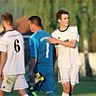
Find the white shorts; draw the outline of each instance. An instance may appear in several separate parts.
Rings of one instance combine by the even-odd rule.
[[[77,84],[78,82],[79,84],[79,72],[80,66],[76,66],[72,68],[59,68],[58,73],[60,70],[60,73],[58,75],[58,82],[62,82],[62,84],[68,82],[69,82],[73,85]]]
[[[10,75],[4,76],[4,80],[2,81],[0,81],[0,90],[7,92],[11,92],[12,88],[14,89],[12,90],[17,90],[24,89],[28,88],[28,85],[25,78],[24,74],[19,74],[21,75]]]

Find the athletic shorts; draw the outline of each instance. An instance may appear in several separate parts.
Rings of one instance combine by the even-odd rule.
[[[71,68],[59,68],[58,72],[60,72],[58,75],[58,81],[61,82],[63,83],[61,84],[68,82],[69,82],[73,85],[80,83],[79,82],[79,72],[80,66],[75,66]]]
[[[28,88],[28,85],[25,78],[24,74],[19,74],[21,75],[6,75],[4,76],[4,80],[2,81],[0,81],[0,90],[7,92],[11,92],[12,89],[15,90],[25,89]]]
[[[45,79],[42,83],[40,87],[41,88],[38,88],[39,86],[36,87],[40,90],[45,91],[54,91],[55,90],[55,86],[54,75],[53,66],[40,66],[42,65],[38,66],[38,72],[39,72],[43,75]]]

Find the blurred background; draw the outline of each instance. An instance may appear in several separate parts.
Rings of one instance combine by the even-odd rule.
[[[28,39],[31,34],[29,28],[27,18],[32,15],[37,15],[41,17],[43,22],[43,25],[44,29],[50,33],[58,27],[57,22],[55,16],[56,12],[61,9],[68,11],[70,14],[70,24],[73,25],[77,25],[80,36],[79,48],[80,56],[82,64],[80,71],[80,75],[81,85],[78,85],[77,88],[76,92],[74,92],[74,94],[78,93],[80,94],[85,92],[91,94],[91,95],[86,94],[88,95],[86,96],[96,96],[96,94],[94,95],[92,95],[92,93],[96,93],[96,54],[96,15],[96,0],[0,0],[0,15],[5,12],[9,12],[13,15],[14,19],[14,23],[17,30],[21,32],[24,38],[25,42],[25,52],[26,70],[29,63]],[[57,66],[55,63],[55,78],[57,78]],[[2,31],[1,20],[0,18],[0,32]],[[87,89],[89,90],[91,91],[87,91]],[[87,95],[83,95],[81,96],[85,96]],[[83,87],[84,89],[84,90],[82,89]],[[82,95],[77,95],[80,96]],[[57,86],[59,86],[58,84]],[[57,96],[59,96],[58,94]]]

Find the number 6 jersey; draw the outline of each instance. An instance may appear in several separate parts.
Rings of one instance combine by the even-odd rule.
[[[5,32],[1,37],[0,35],[0,51],[5,52],[7,52],[7,60],[3,70],[4,75],[8,75],[21,74],[25,73],[24,57],[24,43],[22,35],[17,31],[15,30],[11,30],[13,31],[9,31]]]

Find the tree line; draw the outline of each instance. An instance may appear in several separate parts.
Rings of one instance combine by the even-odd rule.
[[[56,12],[61,9],[68,11],[70,14],[70,24],[73,25],[77,25],[79,30],[80,37],[79,50],[82,52],[96,52],[96,43],[95,45],[96,37],[96,5],[96,0],[0,0],[0,14],[6,11],[11,12],[13,15],[15,20],[22,17],[23,16],[37,15],[41,17],[43,21],[44,29],[51,33],[51,32],[58,27],[57,22],[55,16]]]

